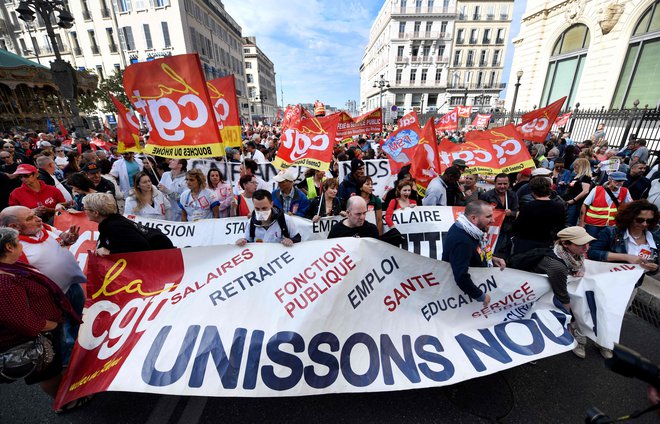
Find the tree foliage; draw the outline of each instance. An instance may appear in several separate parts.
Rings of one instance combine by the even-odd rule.
[[[112,94],[122,103],[126,106],[131,107],[123,86],[123,71],[117,71],[99,83],[98,88],[90,94],[82,94],[78,96],[78,107],[82,113],[92,113],[99,110],[105,113],[118,113],[110,99],[108,93]]]

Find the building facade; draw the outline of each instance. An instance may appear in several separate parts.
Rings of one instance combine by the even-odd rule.
[[[381,90],[377,82],[382,78],[389,86],[385,85],[382,96],[385,120],[391,122],[398,117],[413,110],[423,113],[437,111],[443,113],[449,111],[453,106],[467,104],[493,108],[503,87],[500,83],[513,4],[513,0],[488,1],[445,0],[386,0],[371,28],[369,41],[360,68],[360,111],[365,112],[379,107],[381,100]]]
[[[569,97],[564,108],[573,108],[578,102],[581,108],[631,108],[635,106],[654,108],[660,106],[660,85],[656,80],[660,65],[660,0],[635,0],[621,1],[599,0],[554,0],[529,2],[522,19],[520,34],[513,42],[515,48],[510,81],[514,82],[516,73],[523,70],[516,102],[516,109],[528,110],[540,106],[544,106],[564,96]],[[511,108],[513,104],[514,90],[507,90],[506,108]]]
[[[247,93],[250,103],[250,111],[253,121],[264,121],[273,122],[276,118],[278,107],[276,84],[276,76],[273,63],[263,52],[257,45],[255,37],[243,37],[243,49],[245,60],[245,74],[247,86]]]
[[[74,18],[73,27],[69,29],[55,28],[55,36],[62,58],[72,64],[75,69],[93,71],[102,79],[118,70],[123,70],[132,63],[152,60],[157,58],[194,52],[198,52],[207,81],[230,74],[235,74],[237,91],[242,115],[246,120],[250,114],[245,77],[241,27],[227,14],[220,0],[69,0],[68,8]],[[19,0],[4,0],[0,5],[0,29],[0,47],[48,66],[55,56],[45,28],[44,20],[39,16],[30,24],[19,19],[16,10]]]

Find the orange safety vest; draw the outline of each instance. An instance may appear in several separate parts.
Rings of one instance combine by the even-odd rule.
[[[591,205],[587,206],[584,222],[590,225],[603,227],[612,225],[617,213],[617,208],[613,201],[611,205],[608,205],[607,200],[609,196],[603,186],[597,186],[594,199]],[[621,187],[619,191],[618,198],[619,205],[622,205],[627,195],[628,191],[626,187]]]

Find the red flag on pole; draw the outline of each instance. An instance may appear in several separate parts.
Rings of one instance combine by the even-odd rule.
[[[117,122],[117,147],[120,154],[128,151],[137,152],[141,152],[142,150],[139,141],[139,125],[135,114],[131,111],[114,96],[108,92],[108,95],[117,110],[118,119]]]
[[[123,80],[125,90],[133,107],[146,118],[150,133],[148,143],[145,149],[150,154],[173,158],[198,158],[224,156],[224,150],[214,111],[201,67],[198,55],[194,53],[161,58],[151,61],[132,64],[125,69]]]
[[[273,165],[278,168],[283,169],[293,166],[304,166],[324,171],[328,171],[332,156],[340,114],[333,114],[329,116],[318,118],[310,116],[306,117],[299,116],[298,118],[292,117],[289,121],[289,126],[283,129],[277,156],[273,161]],[[309,115],[300,108],[301,115]]]
[[[61,118],[58,118],[58,124],[60,129],[61,135],[65,137],[68,136],[68,132],[64,125],[63,124]]]
[[[436,124],[435,128],[436,132],[449,131],[454,131],[458,129],[458,109],[454,108],[452,111],[446,114],[441,117],[439,122]]]
[[[440,162],[435,132],[433,119],[429,119],[421,132],[421,138],[417,146],[413,148],[413,152],[410,171],[417,184],[419,193],[424,195],[427,187],[431,180],[440,174]]]
[[[220,132],[224,147],[236,147],[241,145],[242,143],[239,109],[236,93],[234,74],[224,77],[215,79],[207,82],[207,86]]]
[[[402,167],[411,162],[411,159],[415,148],[422,137],[422,131],[416,119],[411,125],[399,128],[389,135],[387,139],[381,142],[381,147],[388,155],[390,166],[391,174],[398,174]]]
[[[536,142],[545,142],[546,138],[562,107],[567,97],[566,96],[543,108],[534,110],[523,115],[522,118],[522,122],[515,127],[524,139]]]
[[[457,106],[456,108],[458,111],[458,117],[461,118],[469,118],[471,114],[472,110],[472,106]]]
[[[559,127],[565,127],[567,124],[572,114],[572,112],[569,112],[558,117],[555,121],[555,125],[557,125]]]

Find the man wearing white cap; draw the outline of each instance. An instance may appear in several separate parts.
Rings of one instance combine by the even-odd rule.
[[[291,168],[281,172],[273,178],[278,184],[279,188],[272,191],[273,203],[277,208],[282,210],[285,214],[305,217],[309,206],[309,201],[306,195],[294,185],[296,175]]]
[[[619,207],[624,204],[633,201],[627,188],[623,187],[623,183],[628,180],[626,174],[619,171],[609,173],[608,181],[601,186],[597,186],[591,190],[585,199],[581,208],[579,225],[584,228],[592,237],[597,237],[601,229],[613,225],[616,214]]]

